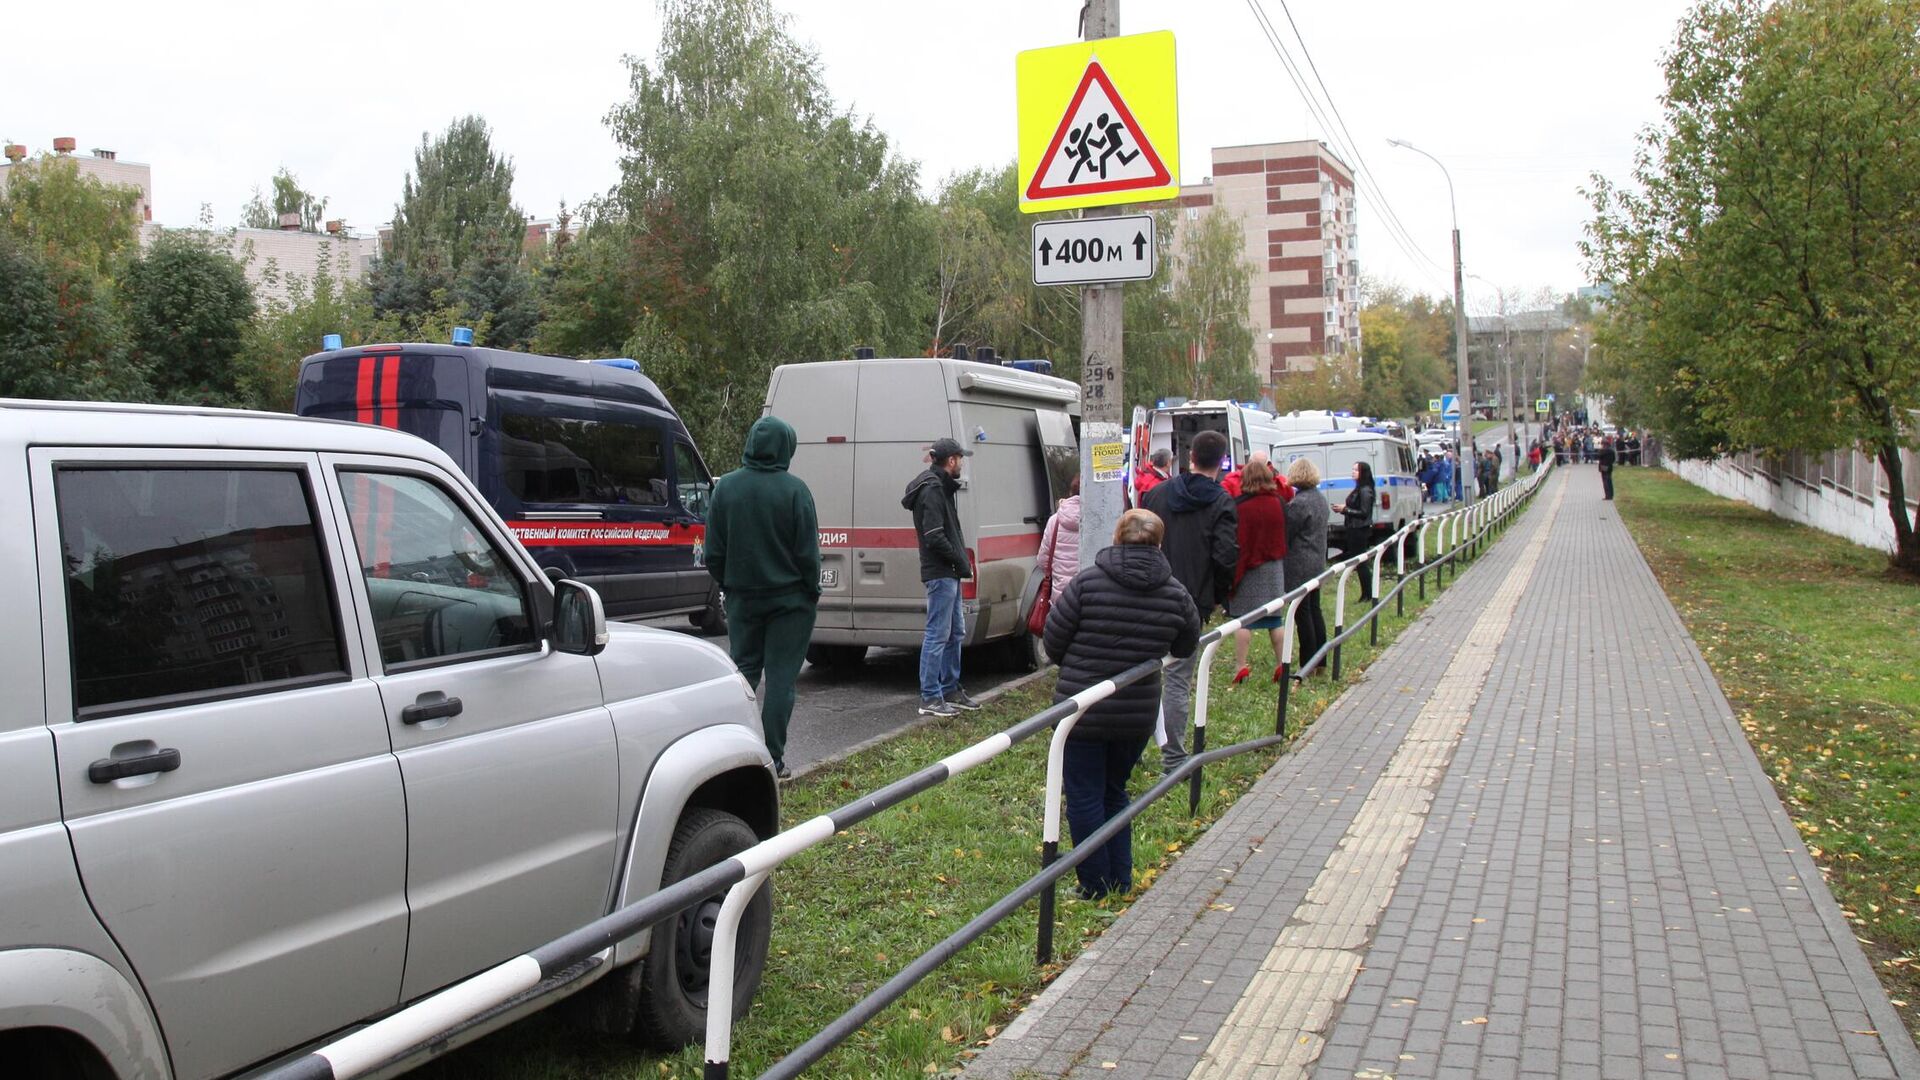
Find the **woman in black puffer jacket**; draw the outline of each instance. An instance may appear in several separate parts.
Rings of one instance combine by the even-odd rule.
[[[1192,656],[1200,633],[1200,615],[1186,589],[1175,580],[1161,547],[1165,526],[1152,512],[1135,509],[1123,514],[1114,534],[1114,546],[1098,553],[1093,567],[1078,572],[1049,611],[1043,643],[1050,658],[1060,666],[1055,698],[1056,702],[1151,659]],[[1125,785],[1153,732],[1160,705],[1160,677],[1156,671],[1090,708],[1071,731],[1065,743],[1063,785],[1070,833],[1077,846],[1129,803]],[[1131,831],[1125,828],[1077,868],[1082,896],[1091,899],[1132,888]]]

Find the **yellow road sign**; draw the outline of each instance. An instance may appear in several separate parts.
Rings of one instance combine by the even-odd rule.
[[[1178,114],[1173,33],[1161,31],[1024,51],[1016,59],[1019,124],[1019,186],[1021,211],[1034,212],[1173,199],[1179,194]]]

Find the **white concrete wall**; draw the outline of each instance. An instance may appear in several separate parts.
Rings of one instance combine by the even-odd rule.
[[[1747,503],[1786,519],[1818,529],[1868,547],[1891,553],[1894,546],[1893,530],[1886,499],[1875,482],[1872,501],[1823,483],[1816,488],[1787,477],[1773,478],[1757,470],[1742,470],[1724,458],[1711,461],[1668,461],[1665,466],[1676,475],[1715,494]]]

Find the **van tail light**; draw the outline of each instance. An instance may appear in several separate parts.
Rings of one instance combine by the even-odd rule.
[[[1391,494],[1387,492],[1382,492],[1380,499],[1380,505],[1383,510],[1391,508]]]
[[[965,552],[971,573],[968,579],[961,582],[961,597],[965,600],[972,600],[977,598],[978,569],[974,551],[969,548]]]

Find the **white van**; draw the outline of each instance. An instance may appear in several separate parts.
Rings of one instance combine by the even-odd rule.
[[[1147,420],[1149,429],[1145,441],[1149,451],[1169,450],[1178,472],[1184,465],[1193,436],[1207,429],[1226,435],[1229,443],[1228,469],[1244,464],[1252,452],[1263,451],[1272,455],[1275,446],[1305,436],[1358,429],[1366,420],[1325,410],[1305,410],[1278,415],[1244,403],[1227,400],[1210,400],[1158,406]]]
[[[798,444],[790,471],[808,484],[816,502],[822,553],[822,593],[808,660],[823,667],[859,663],[869,646],[920,646],[927,613],[915,532],[901,498],[910,479],[926,467],[931,441],[948,436],[974,452],[965,462],[957,503],[974,578],[961,583],[970,645],[1003,640],[1020,666],[1031,669],[1043,661],[1038,642],[1027,636],[1020,601],[1047,521],[1078,470],[1079,389],[1073,382],[1005,366],[941,358],[863,359],[786,364],[773,372],[764,409],[795,427]]]
[[[1320,488],[1331,504],[1338,506],[1355,485],[1351,475],[1355,462],[1366,462],[1374,474],[1376,489],[1374,528],[1380,534],[1390,533],[1423,513],[1423,492],[1416,473],[1416,454],[1409,440],[1380,430],[1338,431],[1283,441],[1272,450],[1272,459],[1283,469],[1302,457],[1312,458],[1324,477]]]

